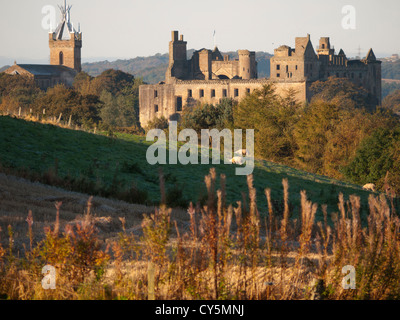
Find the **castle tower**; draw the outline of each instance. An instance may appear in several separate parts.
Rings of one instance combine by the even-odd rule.
[[[80,27],[77,32],[73,27],[73,26],[70,20],[70,11],[72,6],[67,6],[66,0],[64,0],[64,6],[59,6],[61,13],[61,20],[54,33],[51,29],[49,35],[50,59],[50,65],[62,65],[80,72],[81,70],[81,58],[82,38],[82,34],[80,31]]]
[[[199,52],[199,65],[200,71],[204,76],[204,80],[208,80],[212,79],[212,53],[210,50],[204,49]]]
[[[239,77],[242,79],[247,80],[257,78],[257,72],[255,56],[255,52],[251,52],[247,50],[240,50],[238,51],[239,59]]]
[[[169,64],[168,68],[166,72],[166,82],[169,82],[173,79],[171,78],[184,79],[187,77],[188,72],[187,49],[187,42],[183,40],[183,35],[179,36],[179,32],[173,30],[171,34],[172,38],[169,44]]]
[[[330,38],[328,37],[321,37],[319,41],[319,46],[317,49],[318,56],[319,55],[329,55],[333,53],[331,50],[330,42]]]
[[[377,60],[372,48],[368,52],[366,58],[361,61],[367,66],[367,78],[368,80],[366,84],[367,89],[374,98],[377,105],[380,105],[382,101],[382,96],[381,77],[382,79],[381,70],[381,61]]]

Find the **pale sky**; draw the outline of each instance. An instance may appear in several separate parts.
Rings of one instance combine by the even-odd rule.
[[[68,4],[72,5],[71,18],[75,28],[80,24],[83,35],[83,44],[82,55],[83,61],[126,59],[163,53],[167,53],[172,30],[177,30],[184,35],[188,49],[214,48],[213,34],[216,29],[216,41],[220,51],[235,51],[239,49],[273,52],[274,48],[284,44],[294,47],[294,37],[310,35],[315,48],[318,44],[319,37],[329,36],[337,52],[342,48],[349,57],[356,56],[359,45],[363,57],[371,46],[378,57],[388,56],[394,53],[400,53],[400,0],[337,0],[333,1],[317,0],[196,0],[68,0]],[[15,60],[19,63],[49,63],[48,30],[43,28],[42,23],[46,15],[41,10],[46,6],[54,6],[56,10],[56,23],[61,18],[57,6],[62,4],[64,0],[0,0],[0,65],[9,64]],[[352,5],[356,11],[355,29],[343,29],[342,24],[343,17],[342,8],[346,5]]]

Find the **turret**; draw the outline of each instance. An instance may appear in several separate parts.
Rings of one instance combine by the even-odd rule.
[[[188,73],[187,64],[188,66],[187,57],[187,42],[183,40],[183,35],[179,36],[179,31],[172,31],[171,36],[171,40],[169,44],[169,64],[168,68],[166,72],[166,81],[169,82],[174,78],[181,79],[185,79]]]
[[[255,52],[251,52],[247,50],[240,50],[238,51],[239,59],[239,77],[246,80],[257,78],[257,70],[255,56]]]
[[[318,56],[319,55],[330,55],[331,53],[330,38],[328,37],[321,37],[319,41],[319,46],[317,49]]]
[[[50,60],[50,65],[62,65],[74,69],[79,73],[81,70],[81,58],[82,38],[82,34],[80,31],[80,27],[78,32],[74,29],[70,19],[70,11],[72,6],[67,6],[66,0],[64,2],[64,6],[60,6],[61,14],[61,20],[54,32],[50,29],[49,36]]]

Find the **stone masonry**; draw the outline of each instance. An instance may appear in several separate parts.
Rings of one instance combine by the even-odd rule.
[[[381,101],[381,62],[377,60],[371,48],[365,60],[348,60],[342,49],[337,56],[327,37],[321,39],[316,53],[313,47],[309,36],[295,38],[295,49],[288,46],[282,46],[276,49],[271,60],[271,74],[270,79],[257,79],[257,65],[254,52],[243,50],[238,51],[239,59],[231,60],[226,55],[224,58],[217,47],[212,51],[207,49],[196,50],[190,60],[187,59],[187,42],[183,40],[183,35],[179,36],[178,31],[173,31],[171,40],[169,44],[169,65],[166,72],[165,80],[156,85],[142,85],[139,89],[139,115],[141,127],[146,127],[147,123],[157,117],[164,117],[170,120],[178,120],[185,108],[194,106],[198,103],[207,103],[216,104],[225,98],[231,98],[239,101],[248,94],[268,83],[274,83],[277,94],[284,96],[290,88],[295,90],[297,100],[301,102],[309,101],[311,97],[310,86],[314,81],[325,80],[329,77],[343,77],[366,88],[375,99],[377,106]]]

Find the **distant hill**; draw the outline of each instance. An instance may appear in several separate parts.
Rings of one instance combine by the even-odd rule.
[[[83,70],[92,76],[97,76],[107,69],[115,69],[132,74],[137,77],[142,77],[145,82],[150,83],[157,83],[165,79],[165,72],[168,66],[169,57],[168,54],[155,54],[157,55],[146,57],[139,57],[127,60],[105,61],[90,63],[85,63],[81,66]],[[258,63],[258,74],[259,78],[269,77],[270,59],[272,55],[265,52],[256,52],[256,59]],[[238,58],[237,52],[225,52],[224,54],[228,54],[232,60]],[[188,58],[190,58],[194,51],[193,49],[188,50]]]
[[[2,72],[9,68],[11,66],[7,65],[5,66],[4,66],[0,68],[0,72]]]
[[[400,80],[400,60],[395,60],[397,61],[383,61],[382,64],[382,78],[385,79],[395,79]]]
[[[86,72],[92,76],[98,76],[104,71],[108,69],[114,69],[118,70],[135,75],[137,77],[143,77],[146,82],[151,83],[156,83],[160,81],[164,78],[164,74],[167,67],[169,58],[167,54],[158,54],[148,57],[137,57],[132,59],[126,60],[118,60],[110,62],[108,61],[103,61],[91,63],[86,63],[82,64],[82,69]]]

